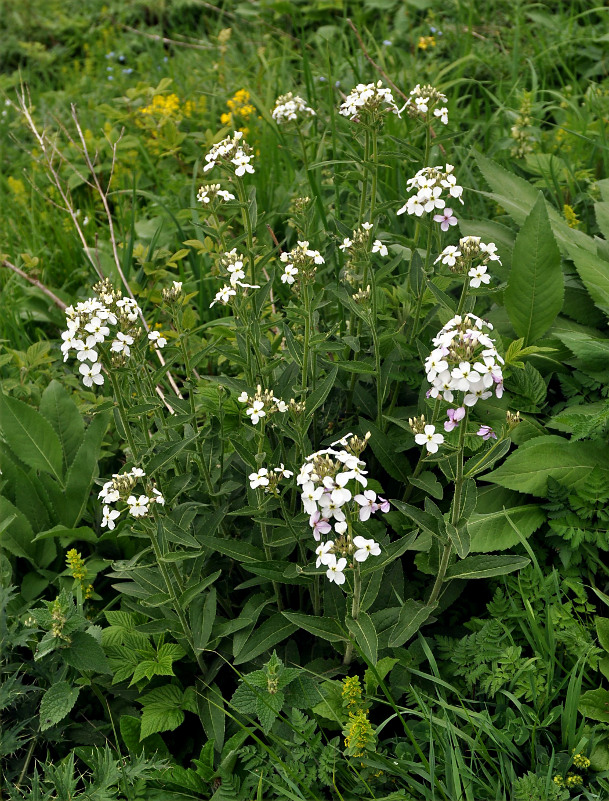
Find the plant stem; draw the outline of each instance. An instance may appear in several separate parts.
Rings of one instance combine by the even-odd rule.
[[[302,378],[301,387],[304,395],[307,389],[308,368],[309,356],[309,347],[312,323],[311,315],[310,288],[306,278],[302,283],[302,288],[303,300],[305,311],[305,326],[303,348]]]
[[[463,474],[463,454],[465,437],[468,419],[468,409],[461,424],[457,456],[457,465],[455,481],[455,487],[451,512],[451,524],[455,527],[460,517],[461,502],[463,483],[464,479]],[[450,540],[444,547],[441,557],[437,576],[427,603],[429,605],[434,604],[438,600],[449,562],[452,551],[452,543]]]
[[[118,408],[119,415],[130,448],[132,453],[132,457],[134,461],[138,462],[138,449],[136,448],[131,429],[128,423],[127,415],[115,370],[110,366],[107,371],[110,377],[114,393]]]
[[[466,275],[465,278],[460,298],[456,313],[457,316],[461,315],[464,307],[468,292],[469,286],[469,281]]]
[[[253,227],[247,198],[243,181],[239,178],[236,182],[236,188],[241,206],[243,226],[246,232],[247,246],[250,266],[251,284],[257,285],[256,277],[255,256],[253,246]]]
[[[357,620],[359,615],[361,596],[361,579],[359,563],[356,563],[353,574],[354,583],[351,616],[352,620]],[[353,653],[353,643],[349,642],[346,648],[345,655],[343,661],[343,665],[350,665]]]
[[[421,286],[417,299],[417,300],[411,333],[409,339],[409,344],[412,344],[418,332],[418,328],[422,305],[423,298],[425,291],[425,286]],[[425,261],[423,268],[424,275],[427,276],[427,273],[432,245],[433,231],[431,221],[429,221],[427,243]]]

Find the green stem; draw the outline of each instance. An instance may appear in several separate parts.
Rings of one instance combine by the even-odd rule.
[[[409,344],[413,343],[418,332],[418,328],[422,305],[423,297],[426,289],[424,285],[419,289],[412,328],[409,340]],[[433,228],[430,220],[429,222],[427,242],[425,261],[423,269],[424,275],[427,276],[428,267],[430,258],[433,235]]]
[[[354,585],[353,586],[353,594],[351,616],[353,620],[357,620],[359,615],[361,598],[361,588],[362,584],[359,563],[356,563],[353,574]],[[343,662],[344,665],[349,665],[351,662],[353,654],[353,643],[350,641],[347,645]]]
[[[311,309],[309,287],[306,278],[302,283],[303,302],[305,310],[305,325],[303,349],[302,377],[301,386],[304,395],[307,389],[309,353],[309,347],[312,323],[311,314]]]
[[[360,201],[359,220],[359,225],[365,221],[364,217],[367,197],[368,179],[368,164],[370,157],[370,133],[366,129],[365,136],[363,168],[362,187],[362,192]]]
[[[451,514],[451,523],[454,527],[458,523],[460,516],[462,493],[464,480],[463,471],[463,458],[464,444],[467,426],[469,409],[466,413],[461,425],[457,455],[457,464],[454,493]],[[450,541],[444,546],[441,557],[438,572],[428,602],[428,606],[436,603],[439,597],[446,573],[452,551],[452,542]]]
[[[462,314],[465,303],[467,297],[469,286],[469,281],[466,275],[465,278],[460,298],[456,313],[459,317]]]
[[[128,422],[127,415],[115,370],[110,366],[108,370],[118,408],[119,416],[130,448],[132,453],[132,458],[136,463],[138,460],[139,454],[134,441],[132,432]]]
[[[239,178],[236,182],[236,187],[241,207],[243,225],[246,232],[246,239],[250,266],[251,284],[257,285],[256,276],[255,256],[253,246],[253,229],[249,207],[243,181]]]

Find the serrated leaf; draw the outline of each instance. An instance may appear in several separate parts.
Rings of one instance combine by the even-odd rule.
[[[547,479],[551,477],[563,484],[575,488],[586,480],[588,474],[595,466],[609,471],[609,453],[603,442],[573,442],[556,435],[539,436],[526,442],[510,455],[500,467],[484,476],[484,480],[507,488],[543,497],[547,494]]]
[[[0,392],[0,429],[8,446],[26,464],[34,469],[43,471],[51,475],[63,486],[63,454],[59,438],[50,423],[37,411],[23,402]]]
[[[184,720],[183,701],[183,693],[176,685],[164,685],[149,692],[138,698],[143,707],[140,736],[140,742],[150,735],[158,732],[175,730]]]
[[[79,694],[80,688],[71,686],[68,682],[63,681],[52,685],[44,694],[41,701],[40,710],[40,729],[44,731],[64,719],[72,710],[77,700]]]
[[[603,689],[586,691],[580,698],[578,708],[581,714],[590,719],[602,722],[609,723],[609,690]]]
[[[84,422],[76,404],[60,382],[54,379],[48,384],[42,395],[39,408],[40,412],[52,426],[60,440],[64,457],[64,466],[65,470],[71,464],[84,436]]]
[[[580,248],[572,247],[569,252],[571,258],[582,281],[596,305],[606,314],[609,315],[609,263],[596,254]]]
[[[526,344],[536,341],[548,330],[562,307],[564,296],[564,284],[560,261],[560,253],[555,241],[550,224],[543,194],[539,192],[538,199],[523,225],[516,239],[513,254],[512,266],[504,296],[504,302],[511,323],[517,335],[524,338]]]
[[[609,618],[595,617],[595,624],[599,642],[603,649],[609,654]]]
[[[63,650],[62,654],[66,662],[78,670],[85,671],[93,671],[99,673],[112,673],[108,660],[101,646],[95,638],[89,633],[80,631],[76,631],[71,636],[71,643],[69,648]]]

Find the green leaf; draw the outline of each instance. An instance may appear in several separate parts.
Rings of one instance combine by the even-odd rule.
[[[215,749],[220,752],[224,743],[226,718],[224,710],[224,703],[222,694],[217,685],[214,683],[203,692],[197,693],[196,699],[199,716],[208,740],[213,740]]]
[[[355,361],[341,361],[336,363],[337,367],[348,372],[360,374],[375,374],[375,365],[369,362]]]
[[[25,403],[0,392],[0,429],[8,445],[18,458],[30,467],[48,473],[62,483],[62,467],[63,455],[60,440],[50,423],[34,409]]]
[[[334,386],[339,368],[335,365],[317,387],[307,397],[305,402],[306,416],[311,417],[314,411],[322,405]]]
[[[417,534],[416,530],[383,547],[380,555],[367,560],[360,569],[362,576],[381,569],[398,559],[412,544],[416,538]]]
[[[586,333],[578,331],[556,331],[556,337],[573,352],[576,357],[581,360],[583,369],[591,370],[596,372],[605,371],[609,365],[609,339],[595,339]]]
[[[400,512],[410,519],[420,528],[433,536],[438,536],[439,532],[439,523],[436,517],[416,507],[397,499],[391,499],[391,504],[397,508]]]
[[[98,642],[91,634],[81,631],[76,631],[71,636],[71,643],[70,647],[62,651],[63,657],[68,664],[80,671],[91,671],[110,674],[112,673],[108,660],[101,646]]]
[[[263,550],[247,542],[240,540],[231,540],[203,535],[199,535],[197,539],[200,543],[211,549],[243,563],[256,562],[263,562],[265,557]]]
[[[510,521],[514,524],[523,538],[527,538],[542,525],[545,520],[545,513],[538,504],[527,504],[522,506],[514,507],[485,514],[474,513],[468,522],[471,541],[470,551],[474,553],[482,553],[505,550],[519,544],[521,540]]]
[[[378,658],[378,637],[373,623],[370,617],[367,613],[360,610],[358,618],[354,619],[348,616],[346,622],[348,628],[366,661],[370,664],[375,665]]]
[[[543,194],[539,191],[538,199],[517,236],[514,248],[512,266],[504,296],[505,307],[513,327],[517,335],[524,338],[526,344],[536,341],[548,330],[562,307],[564,296],[564,286],[561,264],[560,253],[551,230]]]
[[[164,685],[149,692],[138,698],[143,707],[140,736],[140,742],[152,734],[159,732],[175,730],[184,720],[183,701],[183,693],[176,685]]]
[[[209,592],[196,598],[191,605],[189,613],[194,647],[197,651],[201,651],[207,646],[216,616],[216,598],[217,594],[215,588],[211,588]]]
[[[151,755],[156,754],[161,757],[169,757],[168,750],[160,735],[156,734],[146,739],[144,743],[140,743],[141,723],[141,719],[124,714],[120,716],[119,726],[122,738],[130,754],[138,755],[144,752]]]
[[[268,619],[256,630],[252,634],[242,648],[239,654],[234,660],[233,664],[238,665],[250,661],[294,633],[297,629],[297,626],[290,622],[280,613],[276,613]]]
[[[299,628],[303,629],[316,636],[331,642],[347,641],[346,635],[338,621],[329,617],[321,617],[298,613],[284,611],[282,613],[285,618]]]
[[[409,479],[410,483],[438,500],[442,500],[443,496],[443,488],[433,473],[429,471],[424,471],[417,477],[411,476]]]
[[[71,464],[84,436],[84,422],[76,404],[60,382],[53,379],[46,388],[41,397],[39,410],[52,426],[60,440],[63,452],[65,470]]]
[[[571,258],[582,281],[595,303],[605,314],[609,315],[609,263],[596,254],[580,248],[572,247],[569,252]]]
[[[609,453],[605,443],[589,441],[573,442],[556,435],[536,437],[526,442],[510,455],[500,467],[484,476],[484,480],[512,489],[546,498],[548,476],[573,489],[584,483],[590,471],[595,467],[609,470]]]
[[[379,680],[384,680],[399,660],[396,658],[386,656],[379,660],[375,666],[375,670],[367,668],[364,674],[364,683],[367,696],[375,694],[379,686]]]
[[[108,414],[101,413],[96,415],[87,428],[81,445],[66,475],[65,497],[61,506],[61,521],[69,528],[75,528],[81,520],[89,499],[91,487],[98,470],[98,462],[103,440],[109,421]]]
[[[40,730],[44,731],[64,719],[72,710],[77,700],[80,688],[71,686],[68,682],[63,681],[52,685],[44,694],[41,701],[40,710]]]
[[[404,455],[400,453],[396,453],[396,441],[385,434],[375,424],[365,421],[360,421],[360,427],[363,432],[371,431],[371,436],[369,442],[371,448],[375,455],[386,471],[393,478],[404,483],[408,482],[411,472],[412,472],[408,461]]]
[[[140,659],[135,669],[129,686],[133,685],[144,678],[151,680],[153,676],[160,675],[171,676],[175,675],[173,669],[173,662],[182,658],[185,653],[180,645],[169,643],[165,643],[159,647],[157,652],[152,659]]]
[[[513,555],[496,556],[490,555],[470,556],[451,565],[446,572],[445,581],[456,579],[478,579],[507,574],[526,567],[530,562],[529,558]]]
[[[389,633],[389,647],[399,647],[405,644],[421,627],[434,611],[437,607],[437,603],[429,605],[413,599],[407,599],[401,609],[399,615],[398,620]]]
[[[602,722],[609,723],[609,690],[603,689],[586,691],[580,698],[578,708],[581,714],[590,719]]]
[[[599,642],[603,649],[609,654],[609,618],[595,617],[595,624]]]
[[[445,522],[445,529],[447,534],[453,545],[458,556],[462,559],[466,557],[470,550],[470,535],[468,530],[468,526],[466,521],[460,522],[458,526],[454,526],[449,522]]]
[[[193,432],[176,442],[158,447],[157,452],[148,462],[147,467],[147,475],[150,477],[155,473],[163,469],[183,450],[196,440],[196,434]]]

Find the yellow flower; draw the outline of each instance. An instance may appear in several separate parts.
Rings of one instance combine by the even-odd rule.
[[[580,227],[580,222],[574,209],[570,205],[566,204],[563,207],[563,214],[567,223],[570,228],[576,229]]]
[[[85,599],[89,599],[93,593],[93,585],[87,582],[87,571],[85,565],[85,561],[80,553],[75,549],[70,549],[66,555],[66,563],[74,579],[78,581],[84,594]]]
[[[574,787],[579,786],[583,784],[583,780],[581,775],[570,773],[568,773],[566,779],[565,783],[567,787]]]
[[[343,686],[342,695],[344,706],[348,709],[351,707],[357,706],[361,703],[362,697],[362,690],[359,678],[357,675],[352,677],[346,677],[343,681]]]
[[[418,41],[418,49],[422,50],[426,50],[431,47],[436,47],[436,41],[434,36],[421,36]]]
[[[590,761],[587,757],[580,753],[578,753],[573,755],[573,763],[575,767],[586,770],[590,767]]]
[[[372,750],[374,747],[375,733],[368,719],[368,710],[361,710],[355,713],[349,712],[349,718],[350,720],[344,733],[345,737],[344,742],[349,754],[355,757],[361,757],[366,750]]]

